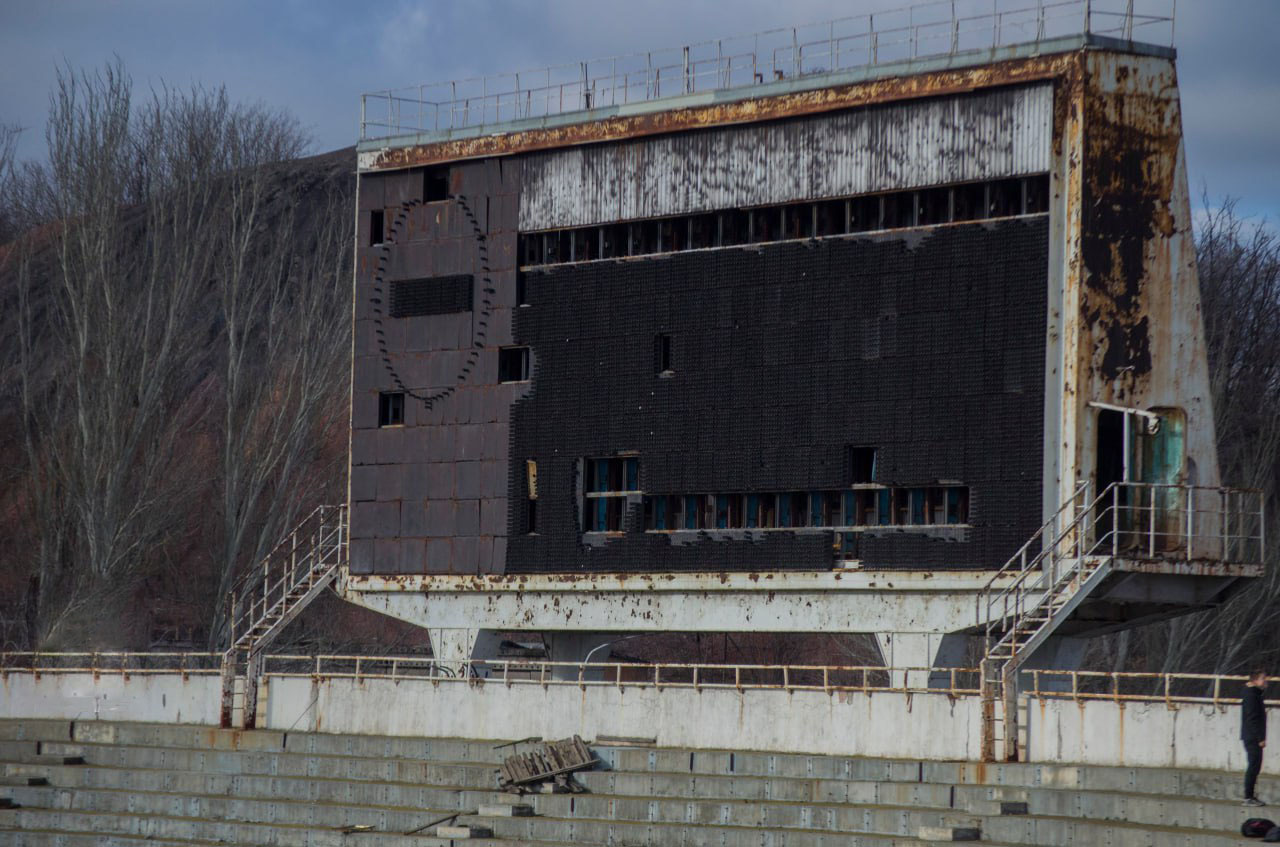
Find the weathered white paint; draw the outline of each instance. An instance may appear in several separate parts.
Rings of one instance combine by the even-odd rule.
[[[565,148],[531,155],[524,159],[519,225],[522,230],[548,229],[688,213],[1042,173],[1049,170],[1053,85],[1038,84],[870,107],[785,121],[665,135],[626,142]]]
[[[433,685],[430,681],[334,678],[317,683],[307,678],[270,678],[266,709],[266,728],[344,733],[492,738],[594,736],[603,735],[655,737],[660,747],[759,750],[938,759],[972,759],[978,756],[980,704],[977,699],[891,692],[871,694],[802,691],[711,689],[554,685],[450,682]]]
[[[597,685],[473,682],[269,676],[263,686],[259,726],[268,729],[371,735],[479,738],[549,737],[614,735],[655,737],[659,746],[695,749],[755,750],[927,760],[975,760],[980,754],[981,702],[974,696],[953,698],[943,693],[790,691]],[[1244,766],[1237,704],[1218,706],[1023,697],[1023,747],[1028,761],[1119,766],[1242,771]],[[0,681],[0,718],[38,718],[217,725],[221,683],[216,675],[182,677],[178,672],[142,676],[10,673]],[[1269,736],[1280,739],[1280,708],[1269,712]],[[1264,772],[1280,775],[1280,755],[1264,756]]]
[[[127,676],[111,673],[97,675],[86,673],[49,673],[38,675],[26,673],[9,673],[0,678],[0,718],[28,717],[32,718],[179,723],[216,725],[220,718],[220,677],[215,674],[190,675],[185,678],[179,673],[136,674]]]
[[[1093,764],[1244,771],[1246,754],[1239,739],[1240,707],[1234,704],[1222,706],[1150,702],[1080,701],[1026,698],[1023,707],[1026,719],[1023,738],[1030,761],[1057,761]],[[1268,737],[1280,740],[1280,710],[1271,708],[1268,715]],[[1264,757],[1264,772],[1280,774],[1280,756],[1269,751]]]
[[[819,572],[640,574],[468,576],[410,574],[386,577],[340,573],[338,591],[344,599],[420,626],[451,629],[606,632],[659,631],[712,631],[945,633],[978,625],[978,595],[992,578],[991,572],[847,571]]]

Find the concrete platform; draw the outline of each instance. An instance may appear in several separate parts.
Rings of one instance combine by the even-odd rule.
[[[46,776],[50,785],[3,785],[0,793],[22,807],[0,812],[3,842],[27,845],[244,843],[305,847],[335,845],[418,845],[449,842],[403,833],[448,814],[496,806],[504,814],[463,815],[454,823],[493,831],[493,843],[670,845],[713,843],[726,846],[920,845],[961,822],[981,831],[981,843],[1028,847],[1105,844],[1126,847],[1239,844],[1238,825],[1251,811],[1238,806],[1239,774],[1065,765],[990,765],[765,753],[594,746],[604,768],[577,775],[588,793],[524,795],[533,816],[511,816],[512,796],[496,792],[496,764],[508,750],[491,741],[232,731],[170,725],[0,721],[0,773]],[[35,741],[43,758],[81,755],[84,765],[29,763]],[[1280,797],[1280,778],[1263,777],[1261,794]],[[358,825],[374,830],[345,836],[341,829]]]

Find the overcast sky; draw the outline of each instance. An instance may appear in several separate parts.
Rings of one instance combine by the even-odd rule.
[[[316,152],[348,146],[356,140],[360,92],[635,52],[906,5],[885,0],[743,0],[659,0],[652,2],[601,0],[470,0],[466,2],[391,0],[374,3],[298,0],[38,0],[0,0],[0,122],[29,127],[20,149],[26,158],[43,152],[43,124],[56,67],[64,62],[78,68],[99,66],[119,54],[140,90],[157,83],[225,85],[232,97],[290,109],[313,134]],[[1214,200],[1232,194],[1250,216],[1280,217],[1280,0],[1179,0],[1176,43],[1192,193],[1207,189]],[[1170,0],[1138,0],[1139,9],[1168,5]]]

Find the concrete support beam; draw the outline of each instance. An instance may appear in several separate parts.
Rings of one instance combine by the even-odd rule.
[[[885,666],[896,670],[893,676],[893,684],[904,684],[910,688],[950,688],[950,675],[944,671],[931,673],[926,669],[933,668],[966,667],[969,647],[970,636],[954,633],[880,632],[875,635]]]
[[[498,654],[500,640],[495,630],[470,627],[443,628],[439,627],[427,627],[434,657],[436,661],[459,676],[469,673],[468,663],[474,660],[496,659]]]

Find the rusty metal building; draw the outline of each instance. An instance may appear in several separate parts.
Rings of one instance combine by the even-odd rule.
[[[917,9],[900,27],[857,19],[774,35],[771,50],[723,42],[452,87],[365,95],[359,159],[351,432],[348,599],[432,628],[437,655],[478,656],[486,633],[508,628],[553,632],[573,658],[618,632],[651,629],[875,632],[900,665],[929,666],[945,633],[977,632],[995,615],[981,606],[1038,568],[1038,598],[1051,596],[1063,539],[1111,543],[1108,574],[1073,605],[1069,632],[1085,635],[1216,603],[1260,570],[1252,530],[1230,528],[1261,516],[1219,486],[1172,48],[1141,40],[1143,26],[1172,28],[1172,18],[1122,12],[1108,17],[1086,0],[933,20]],[[1120,555],[1145,526],[1150,550]],[[1093,574],[1077,544],[1073,566]]]

